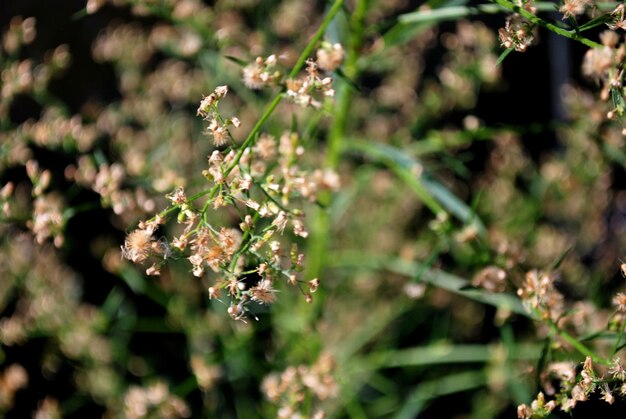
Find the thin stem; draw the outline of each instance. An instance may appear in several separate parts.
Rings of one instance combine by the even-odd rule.
[[[477,16],[485,14],[499,14],[505,12],[508,8],[495,4],[481,4],[474,6],[455,6],[443,7],[430,10],[422,10],[405,14],[399,16],[398,21],[402,24],[431,23],[446,21],[457,20],[471,16]],[[545,12],[553,12],[557,10],[557,5],[553,2],[536,2],[532,4],[538,11]],[[612,3],[600,3],[595,5],[600,11],[613,11],[620,3],[614,2]],[[578,29],[582,31],[582,26]]]
[[[289,74],[289,78],[295,77],[303,67],[307,59],[310,55],[325,32],[326,29],[343,4],[344,0],[336,0],[320,26],[299,57],[295,65]],[[280,92],[272,101],[265,111],[263,115],[255,125],[242,145],[239,149],[230,167],[225,172],[225,177],[229,174],[239,162],[245,150],[253,144],[260,129],[265,122],[271,115],[284,96],[284,92]]]
[[[283,98],[284,94],[281,92],[276,96],[268,106],[262,116],[250,132],[248,136],[244,142],[239,149],[231,165],[224,173],[225,177],[229,175],[232,170],[236,167],[246,149],[250,147],[255,141],[256,137],[262,126],[272,114],[275,109]]]
[[[525,9],[506,0],[493,0],[498,4],[521,15],[532,23],[543,27],[559,35],[572,39],[592,48],[600,48],[603,46],[578,34],[574,31],[570,31],[563,29],[536,16]]]
[[[66,221],[73,217],[77,214],[94,210],[101,208],[101,205],[91,202],[77,206],[69,208],[64,211],[63,217]]]
[[[617,338],[612,351],[613,355],[615,355],[618,351],[620,347],[620,343],[621,343],[623,337],[626,330],[626,323],[625,321],[622,325],[621,329],[620,327],[620,332]]]
[[[306,60],[313,51],[317,43],[322,37],[331,21],[341,8],[343,4],[344,0],[335,0],[334,4],[333,4],[321,25],[301,54],[292,70],[289,74],[289,78],[294,78],[299,72],[305,64]]]
[[[346,81],[339,85],[335,104],[334,117],[328,136],[328,144],[326,152],[325,166],[333,171],[338,167],[341,154],[343,150],[348,118],[351,106],[353,89]],[[314,223],[314,233],[310,241],[307,273],[307,277],[312,278],[321,276],[325,258],[329,245],[330,220],[327,210],[318,207]],[[342,69],[348,78],[353,79],[358,75],[357,61],[363,40],[364,32],[364,20],[368,4],[368,0],[361,0],[356,4],[355,9],[350,18],[350,37],[347,43],[346,59]],[[319,200],[325,207],[330,197],[326,195],[320,195]]]
[[[610,361],[595,354],[592,350],[588,348],[583,344],[576,338],[561,329],[553,322],[549,320],[548,325],[552,333],[562,338],[581,354],[587,356],[591,357],[594,362],[606,365],[610,365]]]
[[[338,88],[337,107],[336,105],[335,119],[329,133],[329,141],[326,160],[326,166],[334,170],[338,165],[339,160],[342,150],[342,141],[345,135],[347,124],[347,119],[350,109],[353,90],[352,86],[345,82]],[[344,72],[349,79],[354,79],[358,73],[357,61],[363,40],[364,28],[364,18],[368,2],[364,0],[359,2],[353,15],[350,22],[352,35],[349,42],[346,60],[344,66]]]

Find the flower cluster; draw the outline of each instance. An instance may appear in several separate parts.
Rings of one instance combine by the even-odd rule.
[[[626,105],[623,98],[624,93],[623,78],[623,65],[626,54],[626,46],[622,41],[620,44],[620,36],[614,31],[606,31],[601,33],[600,38],[604,47],[589,49],[586,53],[584,57],[582,69],[585,76],[597,82],[601,83],[602,87],[600,97],[604,102],[611,98],[613,102],[613,108],[607,114],[607,119],[612,119],[618,116],[622,116],[626,110]]]
[[[24,45],[32,43],[36,36],[36,20],[33,16],[25,19],[20,16],[14,16],[9,23],[9,29],[2,37],[2,47],[7,53],[12,54],[17,52]]]
[[[500,37],[500,41],[505,48],[515,48],[515,51],[524,52],[532,45],[535,40],[535,36],[533,32],[534,25],[518,13],[507,16],[504,26],[505,27],[498,30],[498,34]],[[523,0],[519,0],[520,4],[517,5],[531,13],[535,14],[536,10],[532,0],[525,1]]]
[[[495,266],[489,266],[484,268],[475,275],[472,280],[472,286],[479,287],[491,292],[498,293],[503,293],[506,289],[506,283],[507,273],[502,269]]]
[[[286,83],[287,89],[287,94],[295,103],[305,107],[310,106],[315,108],[319,108],[323,105],[316,97],[316,93],[326,97],[334,97],[333,81],[331,77],[324,77],[320,71],[321,67],[315,60],[307,60],[307,76],[296,79],[288,79]]]
[[[180,398],[170,393],[168,386],[163,382],[157,382],[147,387],[131,386],[124,397],[124,416],[131,419],[149,417],[172,418],[185,418],[191,416],[190,410],[186,403]]]
[[[549,365],[542,377],[542,382],[545,392],[540,392],[537,397],[530,405],[524,404],[519,405],[517,411],[519,419],[541,418],[546,417],[557,407],[566,412],[571,412],[577,404],[588,400],[593,393],[599,392],[601,400],[612,405],[615,401],[614,392],[618,391],[621,396],[626,395],[626,372],[620,358],[615,358],[610,367],[604,374],[599,374],[595,371],[591,357],[587,357],[578,373],[574,362],[556,362]],[[553,387],[553,379],[560,384],[558,390]],[[554,398],[546,403],[546,395]]]
[[[342,63],[345,55],[343,48],[339,43],[331,44],[323,41],[316,53],[316,59],[307,59],[306,64],[306,75],[301,77],[283,79],[283,73],[277,69],[278,60],[275,55],[271,55],[265,59],[259,57],[252,63],[243,68],[243,81],[246,86],[256,90],[271,86],[285,85],[287,96],[295,103],[305,107],[321,108],[322,104],[321,97],[334,97],[333,78],[327,75],[335,71]]]
[[[53,237],[55,246],[59,247],[63,244],[64,238],[63,234],[65,219],[63,215],[64,207],[65,206],[61,195],[54,192],[48,193],[44,193],[50,184],[51,180],[51,172],[46,169],[40,169],[39,164],[34,160],[29,160],[26,164],[26,170],[32,184],[32,194],[35,199],[33,205],[32,219],[28,220],[27,225],[34,235],[37,243],[42,244],[47,238]]]
[[[136,263],[150,264],[145,273],[157,276],[168,259],[187,258],[194,276],[209,279],[208,294],[211,299],[219,299],[226,295],[231,301],[227,311],[235,319],[245,319],[249,303],[270,304],[276,300],[276,284],[283,280],[289,284],[299,286],[307,301],[311,301],[319,283],[318,279],[305,280],[300,278],[303,269],[304,255],[299,251],[297,240],[288,241],[288,229],[299,241],[309,235],[304,223],[305,214],[300,204],[308,201],[315,202],[320,192],[339,188],[338,176],[333,171],[309,170],[302,165],[304,152],[298,133],[284,132],[279,139],[266,133],[251,137],[237,149],[227,127],[240,125],[238,118],[223,119],[218,108],[219,102],[227,95],[228,87],[220,86],[201,101],[197,114],[207,121],[216,147],[231,144],[225,151],[214,150],[208,158],[208,168],[201,172],[212,187],[190,197],[182,186],[166,196],[171,206],[127,235],[122,251],[123,257]],[[176,213],[180,230],[171,239],[155,237],[155,233],[171,213]],[[196,204],[200,198],[206,199],[202,207]],[[234,218],[240,219],[237,223],[223,221]]]
[[[0,375],[0,394],[3,394],[0,398],[0,413],[7,411],[12,407],[15,401],[15,396],[16,392],[28,384],[28,375],[26,370],[19,364],[11,364],[4,369]]]
[[[334,72],[342,63],[344,59],[345,53],[342,45],[338,43],[332,44],[328,42],[323,42],[320,49],[317,50],[316,55],[318,67],[327,72]]]
[[[312,366],[302,365],[289,367],[279,374],[275,373],[266,376],[262,385],[262,391],[269,400],[280,405],[277,417],[282,418],[300,417],[299,413],[310,398],[313,397],[320,401],[336,397],[338,392],[338,386],[332,374],[335,367],[333,358],[328,354],[322,354],[316,363]],[[324,418],[324,412],[318,409],[312,418]]]
[[[278,83],[282,75],[276,68],[277,63],[277,59],[276,55],[271,55],[264,59],[261,57],[257,57],[254,62],[244,67],[243,72],[243,81],[246,86],[251,89],[257,90],[268,86],[272,86]]]
[[[214,92],[204,98],[203,99],[197,111],[197,115],[203,117],[203,119],[209,122],[207,133],[212,136],[215,147],[221,147],[227,144],[231,137],[228,127],[233,125],[236,129],[241,125],[239,119],[235,117],[225,120],[222,119],[217,108],[217,104],[228,92],[228,86],[219,86],[214,91]]]
[[[564,311],[564,305],[563,296],[558,292],[554,286],[555,279],[553,274],[535,270],[527,272],[523,286],[517,292],[527,309],[538,314],[541,319],[546,320],[551,320],[555,322],[560,318]]]
[[[564,0],[562,6],[558,9],[563,15],[563,19],[566,19],[581,15],[585,12],[586,8],[592,3],[588,0]]]

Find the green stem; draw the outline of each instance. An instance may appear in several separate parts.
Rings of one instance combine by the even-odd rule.
[[[328,134],[328,143],[326,153],[325,167],[334,171],[338,167],[343,147],[343,142],[346,135],[348,117],[351,106],[353,89],[347,82],[343,82],[338,86],[334,112],[334,118]],[[324,263],[324,256],[329,248],[330,224],[328,212],[323,208],[318,208],[314,222],[314,233],[310,241],[307,273],[307,277],[312,278],[321,276]],[[347,43],[347,50],[346,59],[343,66],[343,70],[348,79],[354,80],[358,73],[357,61],[363,40],[365,14],[369,5],[367,0],[360,0],[356,5],[349,22],[350,37]],[[318,198],[324,207],[330,199],[330,195],[323,195]]]
[[[64,211],[63,218],[67,221],[73,217],[77,214],[90,211],[101,208],[101,205],[91,202],[77,206],[69,208]]]
[[[559,35],[572,39],[592,48],[602,48],[602,45],[586,38],[576,33],[576,31],[569,31],[561,28],[538,17],[525,9],[506,0],[493,0],[498,4],[521,15],[534,24],[545,28]]]
[[[275,97],[265,110],[262,116],[252,129],[244,142],[239,149],[231,165],[224,173],[225,177],[229,175],[232,170],[236,167],[240,160],[245,150],[252,146],[256,139],[258,133],[263,125],[269,118],[284,96],[282,92]]]
[[[326,161],[326,166],[331,169],[336,169],[338,165],[342,150],[342,141],[345,136],[347,124],[347,118],[350,110],[353,88],[347,82],[343,82],[338,89],[336,103],[335,118],[329,133],[329,139]],[[364,19],[368,1],[364,0],[357,3],[356,9],[352,15],[350,21],[351,36],[348,45],[347,57],[343,67],[344,72],[348,79],[354,80],[358,74],[357,61],[363,40],[364,26]]]
[[[587,356],[591,357],[594,362],[605,365],[610,365],[611,362],[595,354],[592,350],[588,348],[577,339],[568,333],[562,330],[553,322],[549,321],[550,322],[546,322],[550,328],[551,332],[555,335],[557,335],[568,343],[581,354]]]
[[[289,74],[289,78],[294,78],[300,71],[303,67],[307,59],[310,55],[325,32],[326,29],[343,4],[343,0],[336,0],[320,26],[299,57],[295,65]],[[266,109],[264,113],[257,123],[253,128],[240,148],[231,165],[225,172],[225,177],[229,174],[239,162],[245,150],[252,146],[260,129],[265,122],[271,115],[284,96],[284,92],[280,92],[272,101]]]
[[[251,243],[252,236],[250,230],[244,232],[241,243],[240,247],[236,253],[234,254],[228,269],[231,272],[233,272],[239,258],[249,247]],[[260,217],[258,213],[255,213],[253,217],[253,223],[256,223]]]
[[[301,54],[292,70],[289,74],[289,78],[293,78],[297,75],[304,65],[307,59],[313,51],[318,42],[324,34],[328,26],[334,17],[339,11],[343,5],[344,0],[336,0],[330,9],[321,25],[316,32],[311,40]]]
[[[429,23],[447,21],[454,21],[471,16],[477,16],[485,14],[499,14],[504,12],[509,8],[494,4],[483,4],[474,6],[451,6],[438,8],[430,10],[422,10],[401,15],[397,20],[402,24]],[[532,5],[540,12],[553,12],[557,10],[555,2],[536,2]],[[620,3],[614,2],[612,3],[600,3],[595,5],[599,10],[608,12],[614,10]],[[582,26],[578,28],[582,33]]]
[[[199,198],[208,194],[213,195],[216,188],[215,186],[211,189],[205,190],[197,193],[188,199],[188,202],[192,202]],[[172,205],[158,214],[158,216],[165,218],[175,211],[179,209],[181,205]],[[149,221],[154,221],[156,218],[156,216],[150,219]]]
[[[205,193],[203,194],[209,194],[209,197],[203,206],[202,210],[201,211],[201,218],[202,222],[208,225],[208,221],[206,217],[207,211],[210,204],[213,199],[220,189],[221,185],[217,184],[210,189],[211,190],[204,191]],[[192,199],[190,199],[190,202],[194,200],[192,196]]]
[[[615,355],[618,351],[620,347],[620,343],[621,343],[623,337],[626,330],[626,322],[625,322],[620,329],[620,332],[617,338],[613,348],[612,354]]]

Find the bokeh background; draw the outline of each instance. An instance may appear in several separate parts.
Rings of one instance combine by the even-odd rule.
[[[298,411],[311,418],[322,409],[329,417],[480,418],[515,417],[517,405],[534,399],[540,384],[535,368],[543,353],[554,360],[583,358],[547,338],[547,332],[526,317],[514,295],[528,269],[545,269],[562,257],[558,287],[578,317],[567,326],[581,337],[607,325],[612,295],[623,287],[619,267],[626,239],[625,152],[620,126],[604,118],[609,105],[598,99],[598,85],[582,76],[580,67],[586,47],[539,30],[538,44],[524,53],[511,53],[500,65],[497,29],[504,24],[503,13],[405,24],[400,17],[427,5],[409,0],[348,2],[330,25],[324,39],[342,43],[355,57],[334,81],[350,95],[348,111],[329,105],[316,112],[283,102],[264,129],[276,136],[296,125],[312,164],[323,164],[329,134],[342,114],[343,151],[335,166],[343,185],[327,207],[309,206],[311,237],[306,248],[310,276],[322,281],[311,305],[296,291],[284,286],[275,305],[258,308],[246,323],[229,318],[224,301],[209,300],[206,279],[197,279],[182,261],[174,261],[155,278],[120,257],[125,234],[166,206],[165,194],[180,186],[199,191],[207,184],[201,173],[213,147],[196,112],[200,100],[220,84],[231,87],[222,112],[240,117],[243,129],[233,133],[241,141],[277,90],[251,91],[241,80],[241,65],[275,53],[287,72],[322,21],[329,6],[323,1],[201,0],[1,1],[0,8],[1,53],[0,58],[0,187],[6,187],[0,197],[4,212],[0,222],[0,413],[5,418],[102,417],[293,417]],[[507,273],[502,295],[485,302],[468,281],[493,274],[495,268]],[[589,403],[573,411],[576,418],[600,408],[619,410],[621,406]],[[467,3],[432,1],[430,8]],[[438,204],[425,204],[422,187]],[[409,179],[419,173],[425,181],[417,186]],[[450,217],[436,218],[439,207]]]

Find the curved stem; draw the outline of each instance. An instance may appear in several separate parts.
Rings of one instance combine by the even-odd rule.
[[[272,114],[275,109],[283,98],[284,94],[281,92],[276,96],[268,106],[262,116],[257,122],[239,149],[232,163],[224,173],[225,177],[229,175],[232,170],[236,167],[246,149],[250,147],[255,142],[257,135],[260,130],[262,126]]]
[[[289,74],[289,78],[295,77],[303,67],[307,59],[310,55],[325,32],[327,27],[341,8],[343,4],[344,0],[336,0],[320,26],[299,57],[295,65]],[[225,172],[225,177],[229,174],[239,162],[246,148],[250,147],[256,141],[256,137],[262,126],[271,115],[284,96],[284,92],[280,92],[272,101],[259,120],[255,125],[238,151],[230,167]]]
[[[626,323],[623,323],[621,327],[620,326],[620,331],[617,338],[612,351],[612,354],[615,355],[618,351],[620,347],[620,344],[626,331]]]
[[[353,89],[351,85],[344,81],[338,86],[334,112],[334,118],[328,134],[328,144],[326,152],[325,167],[332,170],[337,169],[344,146],[344,140],[346,136],[348,116],[351,108]],[[330,220],[327,210],[323,208],[318,208],[314,221],[313,232],[310,243],[307,273],[307,277],[311,278],[320,277],[323,269],[324,261],[329,245],[330,231]],[[356,4],[355,9],[350,18],[349,26],[350,34],[346,44],[347,48],[346,59],[343,66],[343,71],[349,79],[354,79],[358,74],[357,61],[363,41],[365,16],[368,6],[368,0],[361,0]],[[330,199],[330,195],[320,195],[319,200],[324,208]]]
[[[521,7],[506,0],[493,0],[498,4],[521,15],[534,24],[545,28],[559,35],[572,39],[592,48],[601,48],[602,45],[582,36],[574,31],[568,31],[544,20]]]
[[[334,4],[331,7],[324,20],[314,35],[301,54],[292,70],[289,74],[289,78],[292,78],[296,76],[305,64],[306,60],[313,51],[318,42],[322,37],[331,21],[341,8],[343,5],[344,0],[335,0]]]
[[[579,340],[563,330],[561,330],[554,322],[550,321],[545,323],[547,323],[552,333],[559,336],[569,344],[581,354],[587,356],[591,357],[594,362],[605,365],[610,365],[610,361],[597,355],[590,349],[580,342]]]

